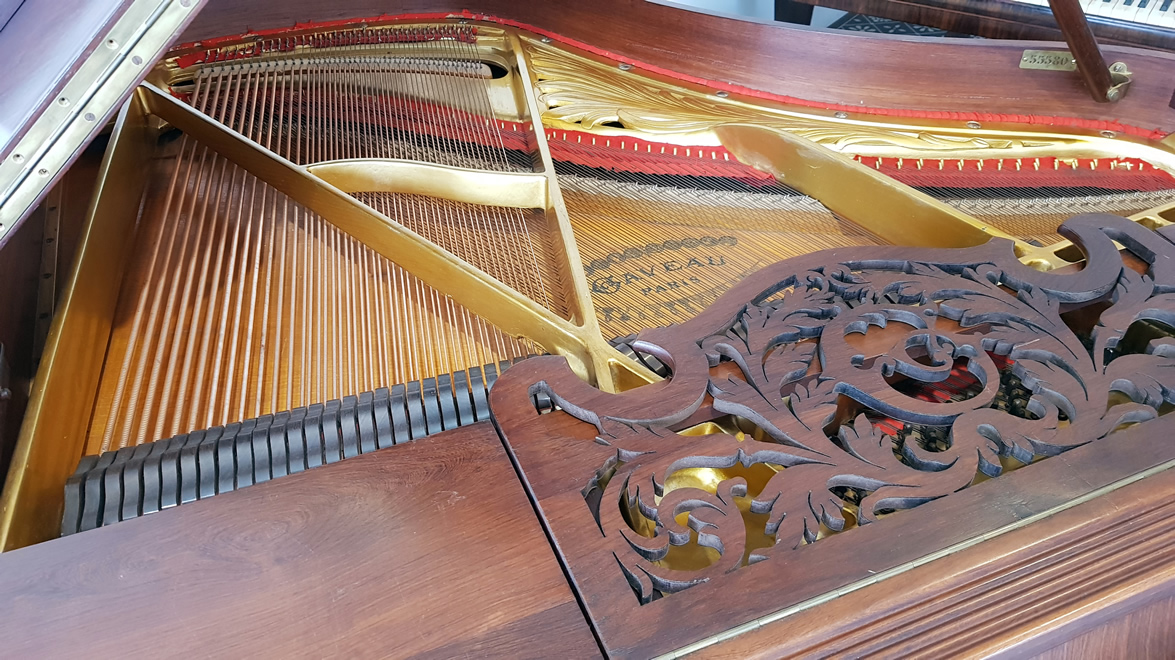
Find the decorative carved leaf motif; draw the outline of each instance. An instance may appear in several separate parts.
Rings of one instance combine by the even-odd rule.
[[[664,396],[662,409],[649,409],[644,418],[575,405],[573,393],[539,384],[568,413],[598,427],[598,442],[615,450],[607,462],[585,478],[584,494],[625,578],[642,604],[713,579],[747,565],[942,497],[1009,470],[1109,436],[1124,425],[1148,421],[1175,402],[1175,342],[1166,335],[1175,324],[1175,247],[1161,236],[1121,218],[1093,214],[1068,220],[1061,230],[1085,248],[1089,261],[1078,275],[1038,273],[1018,264],[1005,241],[965,250],[918,251],[883,248],[881,257],[856,248],[810,255],[768,267],[769,273],[732,290],[696,319],[674,328],[648,331],[638,339],[637,348],[654,352],[679,373],[710,373],[700,384],[711,397],[715,424],[683,436],[672,430],[698,409],[696,394],[678,390]],[[1112,240],[1119,241],[1152,266],[1145,276],[1123,266]],[[1090,327],[1066,319],[1070,308],[1100,311]]]

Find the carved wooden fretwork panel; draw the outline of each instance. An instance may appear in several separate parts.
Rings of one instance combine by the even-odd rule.
[[[743,281],[696,318],[680,326],[645,331],[636,346],[672,367],[671,379],[620,395],[604,394],[575,379],[560,357],[532,359],[508,372],[492,392],[493,412],[590,611],[605,618],[612,609],[655,609],[705,583],[721,583],[745,572],[783,581],[790,555],[867,525],[886,525],[888,518],[1014,470],[1088,443],[1104,442],[1118,431],[1164,414],[1175,400],[1175,250],[1166,237],[1116,216],[1089,215],[1072,218],[1061,228],[1088,256],[1083,269],[1070,273],[1041,273],[1021,265],[1005,240],[970,249],[844,248],[780,262]],[[540,392],[549,395],[562,409],[542,416],[520,402]]]

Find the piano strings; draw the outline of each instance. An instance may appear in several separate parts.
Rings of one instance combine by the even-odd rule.
[[[85,453],[96,453],[347,395],[536,353],[533,344],[507,335],[267,185],[186,136],[160,147],[142,214],[136,260],[128,270]],[[474,44],[449,39],[399,45],[396,58],[341,49],[328,58],[302,58],[206,67],[197,74],[189,100],[196,108],[298,164],[354,158],[397,158],[500,171],[531,170],[531,156],[520,148],[508,149],[489,97],[492,69],[479,60]],[[358,198],[561,314],[562,279],[547,260],[546,219],[541,211],[475,205],[397,193],[355,193]]]

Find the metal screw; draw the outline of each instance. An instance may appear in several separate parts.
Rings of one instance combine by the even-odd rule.
[[[970,129],[981,129],[981,124],[976,121],[970,121],[966,123],[966,127]]]
[[[625,63],[619,63],[618,68],[622,71],[628,71],[632,69],[633,68],[631,64]]]
[[[1116,62],[1110,66],[1110,70],[1115,73],[1127,73],[1127,65],[1122,62]]]
[[[38,170],[38,174],[42,176],[46,176],[49,174],[49,170],[45,168],[42,168]]]
[[[545,36],[541,38],[541,42],[544,43],[551,43],[552,41],[551,37],[547,36]]]
[[[88,112],[84,114],[84,118],[87,122],[91,122],[95,121],[96,117],[93,113]]]
[[[1100,133],[1102,137],[1109,138],[1115,138],[1118,134],[1116,132],[1109,130],[1102,130]]]
[[[848,117],[848,112],[838,111],[834,113],[834,117],[838,119],[847,119]]]
[[[136,55],[132,57],[132,63],[137,66],[142,65],[143,61],[141,57]]]
[[[723,90],[720,90],[716,92],[716,96],[720,98],[727,98],[729,95],[729,93]]]
[[[0,388],[0,401],[10,400],[11,396],[11,390],[8,388]]]
[[[1121,96],[1121,92],[1116,89],[1110,89],[1107,93],[1106,99],[1111,102],[1115,102],[1119,100]]]

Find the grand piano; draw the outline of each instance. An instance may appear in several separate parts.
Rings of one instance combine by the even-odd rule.
[[[639,0],[586,3],[147,0],[79,4],[54,49],[42,43],[57,4],[25,0],[0,31],[10,54],[0,140],[0,404],[8,469],[0,509],[0,649],[20,655],[303,655],[579,657],[916,656],[1169,657],[1175,606],[1172,506],[1175,367],[1175,55],[1110,44],[1101,53],[1128,71],[1130,85],[1115,103],[1095,102],[1077,71],[1019,66],[1026,56],[1067,58],[1058,43],[872,37],[737,20]]]

